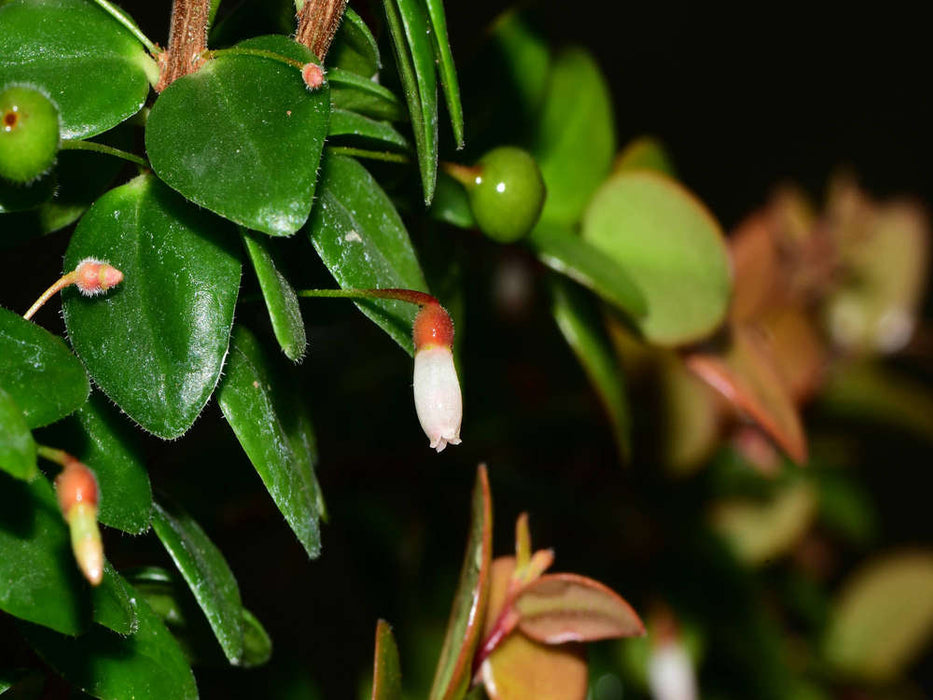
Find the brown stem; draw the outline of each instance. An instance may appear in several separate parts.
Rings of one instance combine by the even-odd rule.
[[[173,4],[168,49],[159,56],[161,75],[155,91],[160,92],[175,80],[198,69],[205,60],[203,56],[207,49],[207,39],[210,9],[210,0],[173,0]]]
[[[323,62],[342,19],[348,0],[306,0],[299,13],[295,40],[310,49],[319,60]]]

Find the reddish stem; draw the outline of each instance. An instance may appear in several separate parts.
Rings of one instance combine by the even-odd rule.
[[[507,635],[513,631],[519,621],[520,616],[513,606],[514,601],[522,587],[516,586],[514,591],[510,591],[503,608],[486,638],[474,656],[472,666],[472,677],[476,677],[485,661],[499,645]]]
[[[155,89],[159,93],[175,80],[197,70],[205,61],[204,55],[207,50],[207,40],[210,10],[210,0],[173,0],[168,49],[158,56],[161,71],[159,81]]]
[[[347,0],[306,0],[299,13],[295,40],[309,49],[319,60],[323,62],[342,19],[347,5]]]

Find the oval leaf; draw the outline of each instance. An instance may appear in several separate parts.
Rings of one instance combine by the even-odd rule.
[[[72,638],[32,625],[21,625],[20,629],[29,643],[45,661],[68,681],[94,697],[104,700],[123,700],[127,698],[159,698],[165,700],[196,700],[198,695],[194,677],[176,641],[144,601],[137,595],[138,630],[131,636],[124,638],[107,629],[97,626],[81,637]]]
[[[667,151],[661,142],[652,136],[642,136],[631,141],[616,158],[612,171],[616,173],[628,170],[652,170],[672,177],[676,176],[675,169]]]
[[[241,606],[239,590],[233,574],[221,553],[192,518],[178,507],[155,503],[153,511],[153,528],[178,568],[208,620],[228,660],[235,665],[241,661],[243,654],[243,632],[241,622]]]
[[[605,300],[632,316],[643,316],[649,312],[645,296],[622,267],[596,247],[578,237],[570,230],[564,227],[540,225],[532,233],[529,242],[543,264],[597,293]]]
[[[307,339],[297,296],[293,288],[278,269],[266,242],[261,236],[252,232],[243,231],[243,241],[257,277],[270,318],[275,336],[285,355],[294,362],[300,361],[307,347]]]
[[[445,638],[429,696],[430,700],[462,698],[470,682],[473,655],[484,627],[484,618],[489,594],[492,536],[492,520],[491,497],[485,464],[479,466],[472,497],[470,534]]]
[[[307,90],[296,66],[257,55],[224,54],[207,62],[201,69],[173,82],[154,103],[146,128],[146,146],[154,171],[166,183],[192,201],[247,228],[278,236],[294,234],[306,221],[311,209],[320,157],[328,126],[330,99],[326,85],[314,91]],[[315,60],[310,52],[286,37],[270,36],[243,42],[241,48],[276,52],[290,58],[297,50],[303,63]]]
[[[874,681],[891,681],[925,649],[933,634],[933,553],[926,551],[906,551],[871,560],[848,580],[835,603],[824,647],[826,658],[837,668],[846,674]]]
[[[122,635],[134,634],[138,628],[138,620],[136,612],[136,594],[129,585],[115,570],[109,562],[105,561],[103,578],[100,584],[91,590],[94,609],[94,622]]]
[[[105,259],[124,273],[124,281],[104,297],[87,298],[70,289],[63,294],[64,318],[72,343],[99,387],[144,429],[162,438],[176,438],[188,430],[208,400],[218,380],[227,349],[240,276],[240,264],[223,236],[224,222],[191,205],[150,176],[142,176],[105,194],[83,218],[72,237],[66,256],[66,266],[74,267],[84,257]]]
[[[33,478],[37,472],[37,456],[35,443],[21,410],[8,394],[0,387],[0,468],[18,479],[29,480]]]
[[[0,309],[0,386],[20,408],[28,426],[34,428],[52,423],[77,410],[88,398],[90,387],[85,370],[60,338],[33,323],[6,309]]]
[[[383,620],[377,622],[373,680],[372,700],[402,700],[401,672],[397,647],[389,624]]]
[[[147,72],[155,74],[157,69],[141,44],[130,32],[96,4],[82,0],[15,0],[0,7],[0,73],[6,82],[24,83],[37,86],[48,94],[59,107],[62,139],[85,138],[108,130],[141,110],[149,91]]]
[[[587,209],[583,222],[583,237],[624,269],[648,300],[648,314],[635,322],[648,340],[661,345],[678,345],[698,340],[712,332],[726,316],[731,290],[731,275],[728,255],[719,225],[704,206],[680,185],[665,176],[647,171],[622,172],[610,178],[598,191]]]
[[[0,582],[0,609],[18,618],[46,626],[66,634],[77,634],[90,622],[91,606],[86,585],[73,559],[68,528],[63,519],[52,487],[45,478],[36,478],[27,484],[0,473]]]
[[[547,197],[541,215],[541,221],[569,225],[577,222],[593,194],[609,173],[615,149],[615,130],[611,98],[605,79],[591,54],[582,48],[571,48],[558,55],[552,67],[533,152],[537,159],[547,188]]]
[[[517,626],[528,637],[547,644],[560,644],[570,641],[587,641],[644,635],[645,631],[642,621],[628,603],[609,588],[594,580],[574,574],[561,573],[542,576],[526,586],[515,600],[515,608],[521,615]]]
[[[325,159],[321,177],[320,194],[309,224],[311,242],[339,285],[344,288],[404,288],[426,291],[426,283],[407,232],[391,201],[373,177],[356,160],[331,154]],[[409,353],[413,354],[411,331],[417,308],[412,304],[397,301],[367,300],[356,302],[361,311],[381,327]]]
[[[310,557],[315,558],[321,553],[319,520],[324,514],[323,498],[314,473],[317,453],[310,420],[303,402],[299,400],[293,386],[283,382],[274,374],[254,336],[239,326],[235,331],[224,379],[218,394],[218,402],[223,414],[276,504]]]

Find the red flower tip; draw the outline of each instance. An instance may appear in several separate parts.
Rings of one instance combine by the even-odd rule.
[[[324,71],[321,65],[310,62],[302,67],[301,72],[302,78],[308,89],[315,90],[321,87],[324,83]]]
[[[413,327],[413,338],[416,351],[434,346],[452,348],[454,336],[454,326],[449,314],[443,307],[435,303],[424,305],[416,316]]]

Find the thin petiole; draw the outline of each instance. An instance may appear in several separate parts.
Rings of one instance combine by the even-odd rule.
[[[107,145],[89,141],[75,140],[63,140],[61,146],[61,150],[79,150],[95,152],[109,155],[123,159],[144,168],[150,168],[149,163],[144,159],[134,154]]]
[[[23,316],[24,320],[30,320],[35,313],[56,293],[74,283],[77,279],[77,275],[76,271],[71,271],[60,278],[42,294]]]
[[[411,159],[406,155],[384,151],[374,151],[349,147],[338,146],[328,147],[328,152],[336,154],[386,162],[405,163],[410,163]]]
[[[424,292],[408,289],[388,288],[386,289],[313,289],[296,291],[297,296],[308,298],[339,298],[362,299],[389,299],[402,301],[419,305],[438,304],[438,300],[431,295]]]
[[[237,48],[231,48],[212,50],[207,52],[208,57],[213,58],[220,56],[234,56],[238,55],[247,56],[256,56],[279,62],[301,70],[304,64],[300,62],[286,57],[274,52],[259,49]]]

